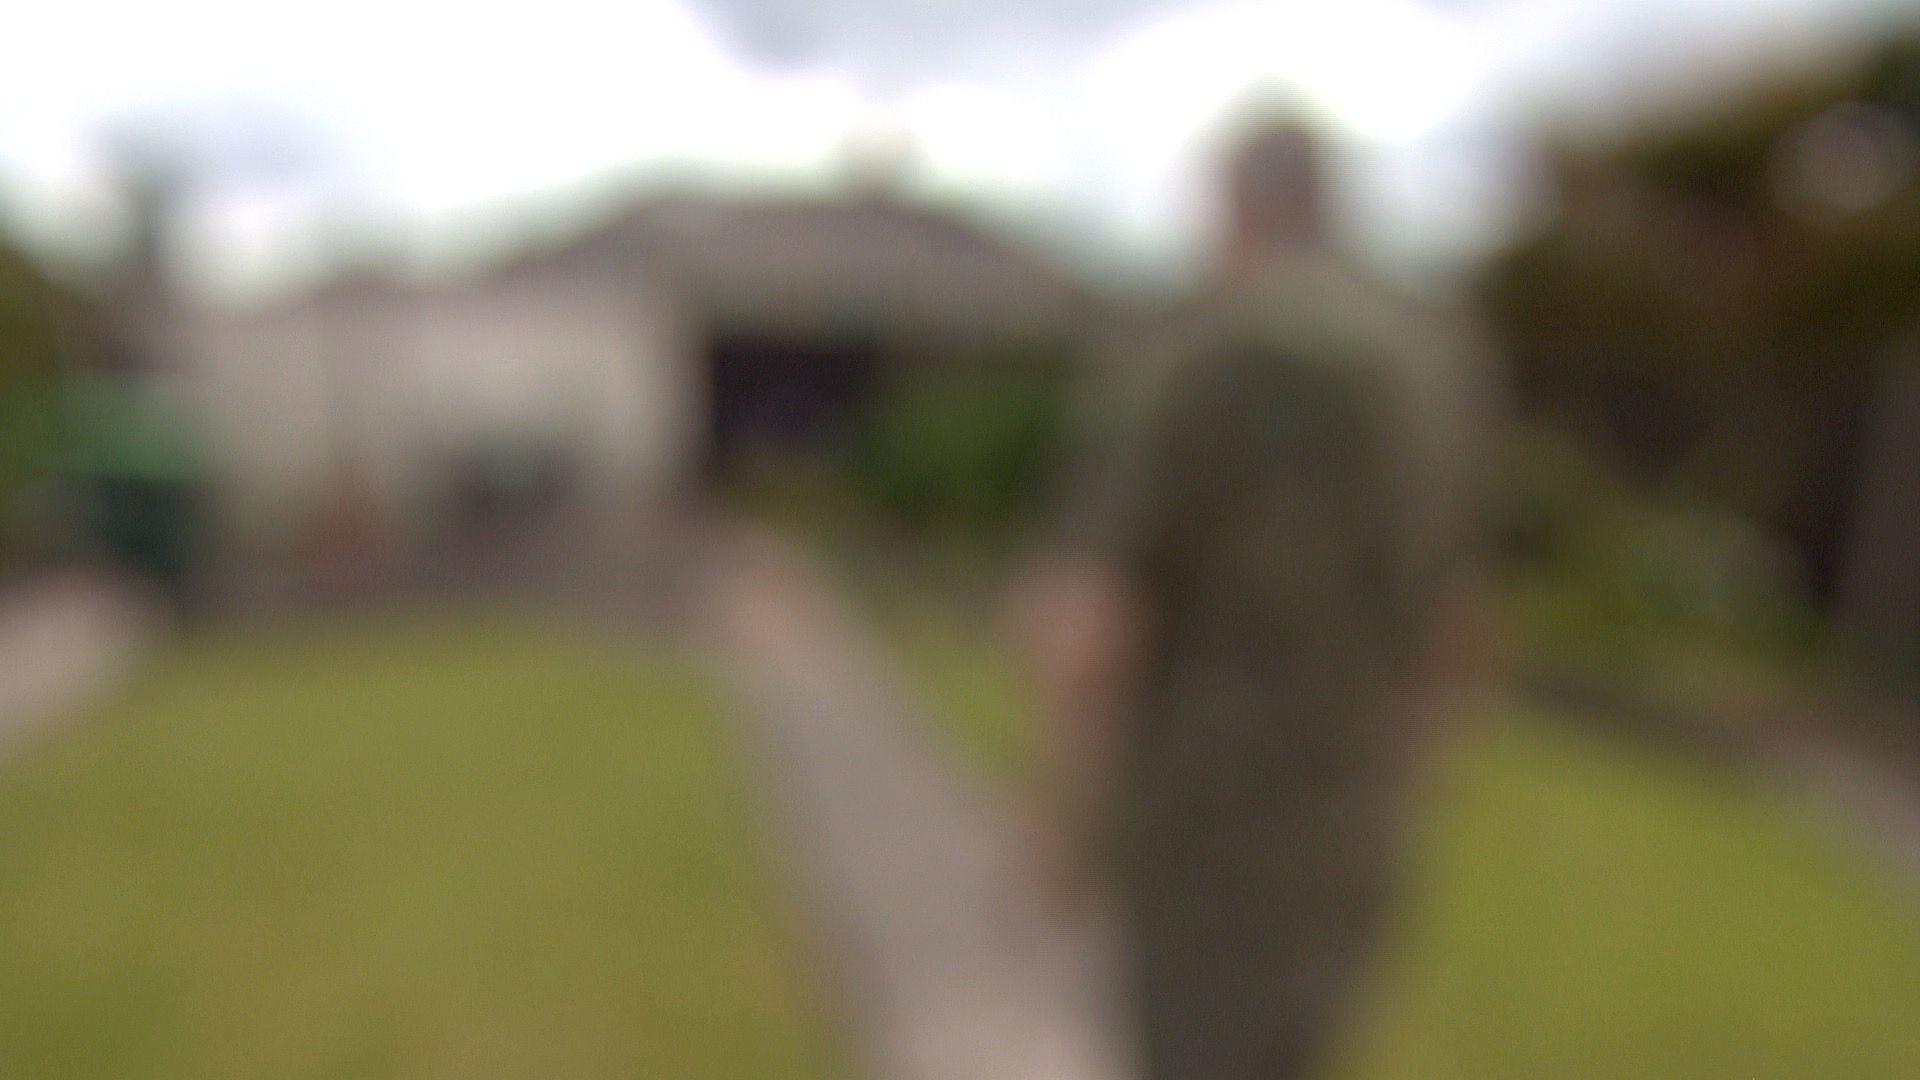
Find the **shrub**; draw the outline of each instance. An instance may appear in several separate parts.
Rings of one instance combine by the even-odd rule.
[[[910,526],[974,534],[1001,532],[1029,515],[1044,496],[1060,446],[1065,380],[1059,368],[1005,363],[916,369],[900,373],[880,394],[862,423],[848,455],[848,471],[857,490],[883,512]]]
[[[0,569],[15,559],[30,529],[27,501],[36,481],[48,475],[56,445],[59,393],[59,294],[23,257],[0,246]]]

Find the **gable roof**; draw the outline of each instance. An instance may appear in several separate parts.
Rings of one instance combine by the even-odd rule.
[[[627,269],[670,287],[709,321],[805,330],[854,325],[882,333],[981,336],[1045,335],[1078,332],[1098,307],[1091,292],[1061,266],[962,215],[881,195],[835,198],[745,198],[677,194],[649,198],[545,257]]]

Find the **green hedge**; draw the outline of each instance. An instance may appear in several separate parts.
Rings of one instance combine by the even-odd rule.
[[[1509,507],[1504,553],[1510,577],[1507,591],[1531,675],[1572,676],[1656,691],[1662,697],[1712,696],[1732,682],[1752,688],[1817,679],[1833,643],[1810,601],[1810,589],[1787,544],[1751,520],[1706,510],[1624,481],[1620,471],[1567,435],[1529,426],[1514,437],[1502,483]]]
[[[995,532],[1011,527],[1032,513],[1045,497],[1061,445],[1066,379],[1060,366],[960,365],[904,371],[882,390],[861,424],[844,461],[856,491],[890,517],[910,526],[968,533]]]
[[[29,530],[24,501],[36,480],[48,474],[57,447],[59,404],[59,294],[22,255],[0,245],[0,569],[16,558]]]

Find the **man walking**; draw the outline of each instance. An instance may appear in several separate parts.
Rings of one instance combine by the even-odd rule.
[[[1291,120],[1263,126],[1244,142],[1229,171],[1232,228],[1217,281],[1114,357],[1111,399],[1097,418],[1057,552],[1033,580],[1029,628],[1051,726],[1061,832],[1107,854],[1125,936],[1148,1078],[1281,1080],[1321,1068],[1378,936],[1390,898],[1409,783],[1444,654],[1465,644],[1476,566],[1475,509],[1486,400],[1470,336],[1456,324],[1400,299],[1329,251],[1325,146]]]

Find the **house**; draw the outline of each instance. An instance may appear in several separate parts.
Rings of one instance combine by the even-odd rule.
[[[812,442],[830,437],[893,378],[918,367],[1009,357],[1059,357],[1085,333],[1098,308],[1092,294],[1066,269],[963,216],[905,200],[881,190],[840,198],[727,199],[681,193],[642,202],[567,245],[532,260],[534,266],[563,266],[612,278],[646,276],[673,326],[681,378],[694,404],[693,454],[707,471],[722,470],[750,443]]]
[[[1065,270],[969,218],[880,192],[841,197],[732,197],[681,193],[648,198],[566,238],[523,250],[459,281],[425,284],[364,270],[279,302],[238,310],[199,307],[176,313],[166,348],[204,426],[224,540],[239,550],[267,550],[311,542],[316,529],[333,542],[413,550],[436,534],[531,510],[665,506],[768,446],[804,451],[834,440],[901,372],[960,363],[1058,363],[1094,314],[1095,298]]]

